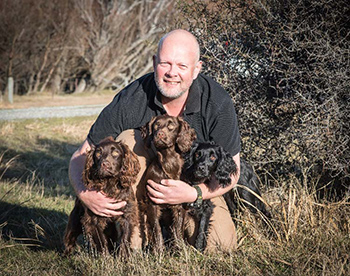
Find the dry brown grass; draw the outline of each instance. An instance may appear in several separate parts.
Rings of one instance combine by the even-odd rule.
[[[149,254],[145,252],[135,252],[127,262],[108,256],[95,257],[85,252],[84,248],[70,259],[61,256],[62,238],[68,215],[74,205],[74,194],[68,182],[67,172],[69,159],[73,151],[82,141],[95,118],[74,118],[67,119],[33,120],[0,123],[0,234],[0,270],[2,275],[178,275],[349,275],[350,271],[349,257],[350,247],[350,213],[349,198],[345,197],[337,201],[318,198],[317,179],[312,179],[303,183],[292,173],[286,182],[285,178],[261,181],[263,197],[270,206],[273,217],[266,225],[261,218],[246,211],[240,212],[235,218],[239,241],[238,251],[228,254],[220,251],[210,254],[201,254],[186,245],[174,255],[169,252],[161,254]]]

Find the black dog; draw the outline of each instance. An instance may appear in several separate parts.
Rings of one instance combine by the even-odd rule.
[[[225,152],[223,148],[213,143],[194,143],[190,151],[184,154],[184,164],[183,168],[182,179],[191,185],[195,185],[200,183],[204,183],[208,185],[209,189],[215,189],[210,185],[212,184],[211,179],[214,175],[221,187],[227,187],[231,182],[231,175],[237,173],[237,166],[229,153]],[[189,215],[192,216],[198,225],[198,234],[195,241],[195,248],[202,252],[206,248],[207,240],[207,235],[211,217],[213,212],[214,204],[209,200],[204,200],[201,206],[193,206],[191,207],[187,206]]]
[[[225,187],[231,183],[231,175],[237,173],[237,167],[230,154],[225,151],[222,147],[212,142],[208,143],[194,143],[190,151],[184,154],[184,158],[185,162],[182,176],[183,180],[192,185],[204,182],[209,185],[211,177],[215,176],[221,186]],[[223,195],[232,217],[234,216],[238,206],[243,205],[247,207],[254,213],[258,211],[264,214],[267,218],[271,218],[271,214],[266,210],[266,206],[261,200],[261,194],[258,185],[258,179],[251,166],[246,161],[241,159],[240,164],[240,177],[238,181],[237,191],[239,196],[235,196],[235,188]],[[194,207],[190,208],[189,213],[199,224],[199,229],[195,244],[195,248],[202,251],[206,248],[206,239],[211,217],[213,212],[214,204],[209,200],[205,200],[201,207]],[[242,204],[238,204],[241,200]]]

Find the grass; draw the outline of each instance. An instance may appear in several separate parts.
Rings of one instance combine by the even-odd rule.
[[[318,198],[316,189],[317,179],[304,183],[292,175],[286,183],[275,178],[268,186],[262,179],[263,197],[270,205],[273,216],[267,227],[260,218],[246,211],[240,212],[235,219],[237,227],[239,246],[237,251],[229,254],[220,251],[210,254],[201,254],[186,245],[176,253],[151,254],[135,251],[127,262],[109,256],[95,257],[86,252],[83,247],[76,255],[68,258],[62,256],[62,238],[69,214],[74,205],[74,193],[68,182],[68,163],[71,155],[84,139],[95,117],[40,120],[30,120],[7,122],[0,122],[0,275],[235,275],[350,275],[350,213],[349,198],[345,197],[337,201]]]

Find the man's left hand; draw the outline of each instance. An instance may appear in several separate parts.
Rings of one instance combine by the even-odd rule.
[[[160,184],[150,180],[147,181],[148,185],[146,185],[149,197],[154,203],[159,204],[169,204],[173,205],[177,204],[194,202],[197,197],[197,190],[185,182],[181,181],[182,180],[163,179]]]

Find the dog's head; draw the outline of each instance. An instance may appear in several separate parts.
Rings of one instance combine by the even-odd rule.
[[[197,184],[203,182],[208,182],[212,176],[216,176],[215,177],[223,188],[231,183],[231,175],[237,173],[237,167],[231,155],[225,151],[222,147],[218,145],[213,142],[207,143],[194,143],[190,151],[184,154],[184,159],[185,163],[183,168],[183,172],[186,178],[193,184]]]
[[[151,147],[150,146],[152,142],[157,150],[175,147],[182,153],[190,150],[192,144],[196,137],[195,131],[180,117],[175,117],[167,115],[160,115],[156,117],[153,117],[149,123],[144,127],[142,129],[141,133],[147,147]]]
[[[107,137],[100,142],[97,146],[93,146],[91,150],[87,154],[87,155],[83,177],[85,184],[90,188],[98,188],[96,187],[89,187],[89,185],[97,185],[98,180],[109,179],[113,178],[120,182],[122,186],[131,185],[136,179],[137,174],[140,170],[140,165],[136,156],[129,148],[127,145],[122,142],[117,142],[111,137]]]

